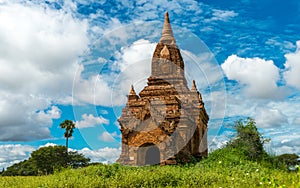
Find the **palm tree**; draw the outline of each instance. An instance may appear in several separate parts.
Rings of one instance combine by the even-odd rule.
[[[73,131],[74,133],[75,126],[74,122],[70,120],[66,120],[60,124],[60,128],[61,128],[65,129],[64,136],[66,139],[66,146],[68,152],[68,140],[71,136],[72,138]]]

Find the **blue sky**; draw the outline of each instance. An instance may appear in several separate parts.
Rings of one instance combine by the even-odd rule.
[[[300,36],[300,3],[296,0],[283,1],[275,0],[249,1],[250,0],[234,1],[208,0],[200,1],[187,0],[183,1],[134,1],[54,0],[42,1],[0,0],[0,150],[0,167],[5,167],[29,157],[30,152],[44,145],[64,144],[63,131],[58,126],[65,118],[75,121],[78,128],[70,142],[70,148],[79,151],[95,161],[114,161],[120,154],[120,134],[117,120],[125,103],[131,84],[139,91],[146,85],[146,79],[150,74],[151,57],[156,44],[160,37],[164,12],[168,11],[176,40],[185,61],[187,78],[190,86],[191,79],[195,79],[211,119],[209,125],[209,138],[210,150],[222,146],[232,134],[231,124],[239,118],[251,117],[256,120],[258,128],[266,138],[271,138],[270,151],[276,154],[287,153],[300,153],[300,91]]]

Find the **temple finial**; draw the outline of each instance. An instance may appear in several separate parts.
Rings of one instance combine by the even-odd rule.
[[[131,85],[131,89],[130,90],[129,95],[127,95],[128,99],[128,101],[136,100],[140,97],[138,96],[137,96],[135,91],[133,85]]]
[[[131,87],[129,95],[136,95],[136,93],[132,84]]]
[[[195,80],[193,80],[192,83],[191,91],[198,91],[196,85]]]
[[[192,84],[191,91],[194,92],[198,94],[198,98],[202,105],[204,104],[202,100],[202,96],[200,92],[198,90],[196,86],[195,80],[192,80]]]
[[[162,36],[160,40],[160,42],[167,44],[176,44],[175,39],[173,35],[172,29],[170,23],[168,12],[166,12],[165,15],[164,20],[164,24],[162,32]]]

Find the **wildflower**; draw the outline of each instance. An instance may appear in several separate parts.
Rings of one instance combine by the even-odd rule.
[[[223,161],[219,161],[219,164],[223,163],[221,162]]]
[[[248,176],[249,174],[247,171],[246,175]]]
[[[258,170],[260,169],[256,169],[256,172],[260,171]]]
[[[230,179],[233,181],[234,179],[235,178]]]
[[[261,182],[258,184],[262,185],[264,183]]]

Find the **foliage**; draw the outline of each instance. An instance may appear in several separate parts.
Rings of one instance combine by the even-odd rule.
[[[11,166],[7,168],[7,170],[2,173],[2,176],[16,176],[14,175],[30,176],[37,175],[38,173],[35,163],[34,163],[30,160],[24,160],[24,161],[17,163],[16,163]]]
[[[283,154],[276,157],[276,159],[280,162],[286,165],[295,165],[299,162],[298,161],[299,156],[295,154]]]
[[[85,157],[83,154],[78,154],[78,153],[74,151],[70,151],[68,154],[68,163],[67,161],[68,166],[72,167],[73,168],[77,168],[84,167],[88,165],[89,165],[90,159]]]
[[[243,157],[239,158],[242,153],[226,148],[211,153],[209,157],[196,164],[167,166],[157,166],[135,167],[123,166],[118,164],[106,165],[100,164],[74,170],[68,169],[47,176],[25,177],[0,177],[0,187],[250,187],[300,187],[299,181],[300,177],[300,173],[289,173],[286,171],[266,166],[258,162],[244,159]]]
[[[25,176],[43,174],[52,174],[55,170],[59,170],[65,166],[69,166],[73,168],[83,167],[88,165],[90,159],[84,157],[83,155],[76,152],[70,152],[68,159],[66,161],[67,151],[65,146],[49,146],[47,147],[43,147],[31,153],[31,157],[27,160],[15,164],[7,168],[8,169],[1,174],[4,176],[10,176],[21,175]]]
[[[74,122],[70,120],[66,120],[60,124],[60,127],[64,129],[65,129],[64,136],[66,139],[66,146],[68,150],[68,140],[71,136],[72,138],[73,131],[74,133],[75,126]]]
[[[263,158],[260,160],[249,160],[249,155],[237,147],[227,146],[209,154],[208,158],[204,159],[198,163],[181,165],[167,166],[156,166],[134,167],[124,166],[117,164],[108,165],[100,164],[96,164],[74,170],[70,169],[66,169],[56,172],[52,175],[45,176],[25,177],[0,177],[0,187],[250,187],[300,187],[300,173],[292,173],[287,171],[286,168],[279,168],[274,157]]]
[[[249,159],[254,160],[258,160],[268,156],[263,147],[264,142],[269,140],[264,140],[260,133],[258,132],[255,121],[253,119],[249,118],[247,120],[243,121],[244,120],[239,120],[235,122],[234,128],[236,129],[237,133],[236,137],[232,139],[231,140],[227,145],[227,147],[233,148],[237,148],[239,150]]]
[[[225,147],[209,154],[208,158],[204,159],[198,163],[182,165],[166,166],[156,166],[134,167],[124,166],[117,164],[108,165],[96,164],[86,167],[74,170],[70,169],[66,169],[56,172],[52,175],[45,176],[25,177],[0,177],[0,187],[250,187],[300,187],[300,173],[289,172],[284,168],[278,168],[278,159],[285,158],[294,158],[290,155],[286,155],[277,157],[272,157],[265,154],[260,155],[267,155],[258,160],[254,160],[249,153],[245,152],[244,147],[249,148],[258,153],[264,153],[262,148],[252,143],[248,145],[235,143],[240,137],[259,144],[264,143],[254,124],[245,124],[237,135],[240,136],[231,142]],[[255,137],[249,139],[249,134]],[[243,127],[246,127],[244,131]]]
[[[45,174],[49,173],[53,173],[53,170],[56,169],[61,168],[61,167],[66,165],[67,161],[65,160],[67,156],[66,148],[62,146],[51,146],[47,147],[43,147],[36,151],[32,152],[31,157],[36,165],[37,169],[38,169],[39,173]]]

